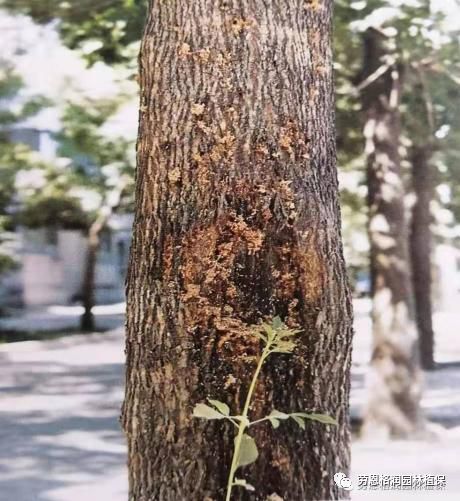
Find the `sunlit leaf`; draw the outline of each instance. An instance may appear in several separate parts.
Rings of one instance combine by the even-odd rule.
[[[278,333],[277,338],[282,339],[286,338],[287,337],[291,337],[296,335],[302,332],[301,330],[297,329],[286,329]]]
[[[274,418],[269,418],[269,420],[272,425],[274,429],[278,428],[280,424],[280,421],[278,419]]]
[[[209,399],[208,397],[208,401],[221,413],[226,416],[229,416],[230,412],[229,406],[226,404],[218,400]]]
[[[281,341],[275,343],[272,352],[281,353],[290,353],[295,349],[296,345],[294,342],[290,341],[283,341],[279,340]]]
[[[195,405],[193,412],[193,416],[197,418],[201,418],[211,420],[217,419],[221,419],[225,418],[225,416],[213,408],[203,403],[200,403]]]
[[[271,341],[274,339],[275,335],[275,333],[270,325],[263,323],[261,326],[262,328],[266,333],[269,341]]]
[[[279,427],[280,423],[280,420],[285,420],[289,418],[289,415],[275,409],[273,409],[269,415],[267,417],[272,425],[275,429]]]
[[[247,465],[251,464],[257,460],[258,456],[258,451],[257,446],[254,439],[245,433],[242,437],[237,463],[238,467]]]
[[[301,429],[305,430],[305,422],[303,418],[299,416],[295,415],[291,415],[292,419],[296,422]]]
[[[252,332],[252,334],[261,340],[266,344],[267,344],[267,340],[268,341],[266,337],[262,334],[258,332]]]

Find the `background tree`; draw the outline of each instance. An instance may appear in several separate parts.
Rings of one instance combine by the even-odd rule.
[[[16,115],[6,110],[3,105],[0,109],[0,177],[2,181],[0,187],[0,275],[13,268],[15,264],[15,260],[8,248],[9,234],[8,230],[11,230],[11,211],[13,202],[14,182],[17,165],[16,164],[18,157],[22,157],[23,149],[18,146],[13,145],[10,140],[7,129],[16,119]],[[20,83],[19,79],[12,74],[11,70],[4,63],[0,65],[0,103],[2,104],[16,93]]]
[[[45,100],[38,96],[31,97],[24,102],[17,99],[22,86],[21,78],[15,72],[13,67],[8,61],[0,60],[0,177],[1,181],[0,188],[0,275],[15,267],[17,263],[16,258],[10,247],[12,240],[12,232],[15,227],[15,216],[17,209],[17,203],[16,176],[19,171],[29,169],[33,166],[33,159],[29,148],[26,144],[14,143],[11,139],[11,132],[18,123],[34,115],[47,104]]]
[[[370,121],[374,132],[378,130],[373,116],[369,117],[369,109],[374,108],[371,115],[380,109],[382,114],[392,108],[384,104],[390,101],[391,71],[404,74],[399,83],[399,96],[392,92],[399,102],[394,111],[396,118],[389,125],[396,131],[387,135],[386,146],[372,137],[367,154],[377,161],[398,163],[398,189],[400,200],[391,204],[392,216],[403,220],[404,224],[385,225],[388,215],[381,219],[379,212],[383,207],[374,207],[374,214],[370,213],[369,218],[376,216],[382,225],[376,225],[376,240],[381,240],[383,246],[391,244],[378,234],[386,229],[396,234],[401,246],[407,247],[407,237],[412,236],[411,258],[417,271],[412,274],[415,287],[415,297],[406,289],[409,302],[415,301],[423,367],[432,367],[433,336],[431,326],[431,307],[430,238],[431,234],[429,208],[433,200],[436,186],[442,179],[433,169],[437,158],[445,158],[447,144],[434,137],[446,126],[445,108],[451,108],[452,88],[448,99],[446,89],[452,87],[452,78],[446,76],[456,67],[456,38],[454,33],[447,32],[443,25],[443,15],[430,10],[430,2],[426,1],[408,5],[377,0],[351,4],[339,1],[336,8],[336,69],[339,85],[338,108],[338,123],[344,124],[339,130],[340,159],[346,167],[345,172],[357,173],[363,170],[360,152],[356,145],[363,141],[356,110],[356,98],[360,89],[365,112],[361,113],[362,127]],[[356,247],[356,231],[362,230],[362,203],[359,199],[361,186],[355,183],[353,193],[345,191],[342,201],[346,218],[346,228],[354,231],[345,233],[349,249]],[[405,220],[403,199],[413,189],[419,191],[412,224],[417,229],[408,233]],[[380,45],[380,53],[376,52],[366,59],[372,66],[359,70],[362,39],[360,34],[367,31],[367,50],[373,49],[368,35],[375,39],[375,45]],[[403,400],[415,398],[416,387],[406,384],[399,387],[394,396],[394,405],[405,413],[408,408]],[[397,414],[385,410],[384,399],[374,398],[377,393],[371,389],[370,393],[376,408],[381,407],[381,420],[391,423]],[[384,183],[395,179],[391,171],[385,176],[383,171],[377,178]],[[374,301],[374,308],[381,308],[382,318],[389,319],[391,315],[382,305]],[[413,167],[413,183],[409,183],[411,163]],[[373,200],[372,186],[368,186],[369,197]],[[406,255],[404,268],[411,270]],[[399,378],[396,363],[393,376]],[[383,136],[388,124],[380,128]],[[387,81],[386,93],[380,91]],[[404,387],[406,392],[404,399],[400,394]],[[451,143],[452,153],[457,148]],[[373,381],[380,380],[374,373]],[[435,157],[429,158],[435,148]],[[441,69],[451,68],[444,74]],[[382,374],[386,364],[382,361]],[[386,259],[380,259],[382,267]],[[394,152],[388,151],[392,144]],[[419,163],[423,160],[427,168]],[[411,413],[406,417],[411,421]],[[372,240],[372,221],[370,236]]]
[[[330,430],[313,424],[302,432],[289,427],[274,432],[267,426],[256,431],[261,456],[249,470],[261,499],[275,493],[286,499],[331,499],[347,495],[333,483],[333,472],[348,470],[348,400],[351,335],[351,309],[341,245],[335,161],[331,59],[331,2],[271,2],[269,7],[262,1],[217,3],[212,0],[151,2],[140,57],[141,110],[138,152],[137,201],[128,282],[126,398],[122,417],[129,448],[130,494],[131,499],[186,499],[222,498],[232,451],[232,430],[218,422],[206,426],[191,417],[193,405],[212,394],[236,409],[244,398],[258,345],[248,333],[250,326],[278,313],[289,326],[303,329],[295,358],[268,363],[255,394],[254,418],[271,407],[317,409],[337,417],[340,426]],[[236,499],[248,499],[240,491]]]
[[[363,428],[364,435],[404,436],[411,435],[420,428],[419,403],[420,395],[419,386],[417,338],[413,316],[413,302],[404,201],[404,190],[399,149],[401,129],[400,110],[403,69],[395,54],[391,39],[379,30],[370,27],[364,34],[364,49],[362,103],[366,119],[364,133],[366,140],[371,271],[373,339],[373,350],[371,362],[371,389]]]
[[[44,24],[59,20],[58,28],[64,43],[71,48],[80,51],[89,62],[103,61],[109,64],[122,64],[134,67],[135,61],[135,55],[141,35],[148,0],[71,0],[64,2],[60,0],[0,0],[0,6],[14,12],[19,12],[30,16],[37,22]]]
[[[407,246],[407,228],[404,211],[405,187],[403,183],[400,154],[401,126],[401,93],[403,89],[399,40],[394,36],[400,33],[393,22],[402,23],[387,1],[370,1],[353,4],[339,1],[336,10],[336,48],[338,52],[336,68],[339,85],[338,122],[351,123],[352,127],[341,127],[346,139],[341,143],[348,156],[340,155],[351,168],[361,171],[361,181],[366,183],[368,203],[367,224],[369,241],[373,331],[372,336],[373,349],[369,379],[370,386],[363,430],[364,435],[411,435],[420,425],[418,402],[419,398],[417,349],[412,307],[413,299],[409,271],[410,267]],[[355,193],[343,198],[346,212],[364,211],[361,186],[355,185]],[[348,242],[348,247],[354,248],[355,235]],[[356,118],[352,122],[346,119],[351,113]],[[363,231],[362,216],[359,222]]]
[[[90,212],[89,222],[87,230],[88,247],[84,273],[82,280],[82,300],[84,311],[81,321],[81,328],[86,331],[93,331],[95,327],[92,309],[95,304],[95,278],[97,258],[101,242],[101,235],[114,212],[128,212],[132,209],[133,181],[133,144],[127,139],[105,137],[101,129],[114,113],[121,102],[108,101],[90,102],[83,104],[70,104],[63,117],[63,130],[59,138],[61,145],[61,153],[72,158],[74,185],[95,195],[97,202]]]
[[[114,212],[132,212],[134,147],[131,140],[107,135],[103,130],[124,100],[120,98],[79,103],[68,103],[61,117],[62,131],[53,138],[58,144],[58,159],[46,161],[24,145],[12,143],[9,139],[9,132],[13,123],[23,120],[26,115],[37,109],[38,101],[29,101],[19,114],[3,114],[3,121],[9,124],[3,133],[4,139],[0,144],[0,151],[2,155],[2,179],[4,183],[0,192],[1,214],[9,229],[14,230],[19,225],[29,228],[45,228],[49,230],[70,229],[83,231],[87,234],[88,248],[80,295],[85,311],[82,317],[81,328],[92,332],[95,328],[92,311],[95,301],[94,295],[96,266],[101,234],[106,229],[108,221]],[[15,80],[8,83],[9,88],[17,84]],[[8,255],[1,261],[9,264]]]
[[[411,187],[415,201],[411,211],[410,246],[416,317],[419,339],[422,368],[429,370],[435,368],[434,357],[434,338],[432,314],[433,289],[432,285],[433,267],[432,257],[435,216],[433,212],[433,204],[437,199],[436,188],[440,183],[441,179],[436,166],[436,156],[449,148],[445,141],[440,141],[440,132],[454,122],[455,118],[447,116],[446,109],[452,109],[458,85],[447,75],[458,66],[459,43],[456,34],[450,32],[444,27],[445,17],[440,13],[433,12],[430,0],[422,3],[424,10],[410,20],[408,31],[410,35],[405,43],[407,72],[407,83],[403,101],[403,124],[408,146],[408,160],[411,167]]]
[[[412,148],[411,163],[413,170],[413,188],[416,199],[412,211],[410,234],[410,243],[412,278],[415,300],[416,319],[419,336],[420,354],[422,368],[426,370],[434,369],[435,365],[434,358],[434,337],[432,311],[432,277],[433,271],[431,258],[432,248],[432,238],[431,225],[433,220],[430,205],[434,198],[435,182],[434,178],[435,174],[432,164],[432,153],[433,145],[429,142],[423,145],[416,145]]]
[[[405,116],[405,128],[410,139],[408,157],[411,168],[411,185],[415,199],[411,212],[410,229],[410,245],[412,280],[414,291],[415,309],[419,340],[421,365],[424,370],[431,370],[435,368],[434,355],[434,341],[432,295],[432,281],[433,269],[431,256],[432,252],[432,225],[434,221],[431,209],[432,202],[435,198],[436,178],[436,171],[433,162],[433,155],[437,147],[437,142],[435,135],[434,111],[424,72],[419,66],[420,63],[414,62],[412,76],[413,84],[411,93],[406,96],[406,102],[413,112]]]

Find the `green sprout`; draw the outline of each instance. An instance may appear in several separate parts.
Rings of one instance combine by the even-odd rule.
[[[328,415],[315,413],[298,412],[286,413],[273,409],[269,415],[254,421],[250,421],[248,415],[256,384],[263,365],[267,358],[274,353],[280,353],[289,354],[293,352],[296,346],[295,336],[302,331],[288,328],[277,315],[270,324],[264,323],[254,329],[251,333],[262,341],[264,347],[251,381],[242,412],[237,415],[231,415],[229,405],[217,400],[208,399],[209,405],[202,403],[197,404],[193,411],[193,417],[211,420],[227,419],[237,428],[231,465],[229,473],[226,495],[226,501],[230,501],[233,487],[238,486],[242,487],[249,491],[255,491],[254,487],[245,480],[240,478],[235,478],[238,468],[254,463],[257,459],[259,454],[255,440],[246,432],[249,428],[268,420],[275,429],[280,425],[280,421],[292,419],[301,429],[305,430],[305,420],[311,420],[330,425],[337,425],[336,420]]]

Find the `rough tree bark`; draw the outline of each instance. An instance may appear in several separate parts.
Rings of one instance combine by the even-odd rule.
[[[339,492],[333,481],[334,472],[348,470],[349,456],[348,404],[351,339],[351,307],[342,253],[335,159],[331,57],[331,1],[231,0],[172,0],[167,2],[151,1],[140,54],[141,101],[135,219],[127,286],[126,392],[122,419],[129,447],[130,499],[138,501],[223,500],[232,453],[234,429],[221,422],[206,423],[191,418],[193,406],[211,396],[227,402],[235,412],[241,409],[259,347],[247,329],[265,318],[280,314],[287,324],[303,328],[295,356],[277,356],[267,363],[256,390],[253,418],[273,409],[317,409],[338,417],[339,427],[310,424],[305,432],[286,424],[275,431],[264,425],[254,432],[261,453],[257,462],[239,473],[256,486],[256,495],[235,490],[234,499],[265,499],[274,492],[287,501],[347,497],[346,491]]]
[[[411,158],[412,170],[412,181],[414,193],[416,197],[412,212],[410,239],[410,246],[412,270],[412,280],[414,291],[416,320],[418,332],[421,364],[423,369],[430,370],[435,369],[434,354],[434,336],[432,318],[432,273],[431,258],[432,238],[431,229],[432,217],[430,209],[430,204],[434,197],[434,172],[430,163],[433,147],[428,143],[424,145],[417,145],[413,147]]]
[[[393,61],[389,42],[381,32],[371,29],[364,34],[364,69],[362,89],[362,104],[366,119],[364,133],[366,140],[369,228],[371,272],[373,337],[373,348],[369,378],[369,397],[362,432],[364,436],[408,436],[418,433],[422,426],[419,409],[420,391],[420,377],[417,338],[413,310],[413,295],[411,283],[407,228],[404,204],[404,190],[399,153],[401,70]]]

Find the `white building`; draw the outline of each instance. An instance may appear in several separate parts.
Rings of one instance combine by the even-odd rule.
[[[87,241],[84,232],[75,230],[54,230],[43,228],[41,229],[22,229],[18,231],[20,268],[9,273],[0,279],[0,305],[5,306],[15,306],[34,307],[57,304],[64,305],[80,303],[87,248]],[[102,243],[98,256],[95,281],[95,297],[97,303],[102,304],[124,301],[124,282],[126,273],[131,233],[132,215],[113,216],[102,236]]]
[[[84,231],[47,228],[34,229],[18,228],[15,235],[14,252],[19,263],[19,268],[0,277],[0,307],[34,307],[57,304],[65,305],[78,303],[80,299],[87,251],[87,239]],[[124,282],[127,265],[133,216],[128,214],[112,216],[101,237],[101,245],[96,266],[95,287],[96,303],[112,303],[124,300]],[[44,159],[53,159],[56,155],[56,145],[51,131],[38,129],[28,122],[9,131],[11,141],[28,145],[33,150],[39,152]]]

